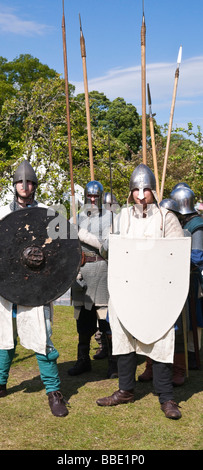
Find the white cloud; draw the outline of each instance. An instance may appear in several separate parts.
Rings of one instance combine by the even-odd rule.
[[[103,93],[111,100],[121,96],[128,102],[135,104],[138,109],[141,104],[141,70],[140,66],[125,68],[126,69],[118,68],[110,70],[103,76],[93,78],[88,81],[88,87],[89,91],[96,90]],[[154,63],[146,66],[146,82],[149,83],[152,101],[152,111],[154,106],[160,108],[169,107],[171,104],[176,66],[174,63]],[[203,56],[188,59],[182,62],[180,66],[180,71],[178,83],[177,97],[180,105],[183,106],[196,102],[199,97],[203,98]],[[76,94],[84,92],[84,86],[83,82],[73,82],[76,88]]]
[[[7,33],[11,33],[26,36],[41,35],[43,34],[50,29],[47,25],[42,24],[32,21],[25,20],[19,17],[13,13],[9,11],[1,11],[0,14],[0,32]]]

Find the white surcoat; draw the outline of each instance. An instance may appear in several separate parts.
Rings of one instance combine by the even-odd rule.
[[[147,209],[145,218],[143,218],[142,206],[134,206],[123,208],[120,214],[115,218],[114,229],[115,236],[123,236],[131,238],[145,238],[178,237],[184,236],[181,226],[177,218],[172,212],[168,212],[165,208],[160,209],[154,204],[150,204]],[[175,334],[173,326],[162,338],[155,342],[147,345],[135,339],[124,327],[118,318],[114,310],[110,298],[109,303],[109,319],[112,332],[113,352],[114,355],[127,354],[135,351],[139,354],[147,356],[156,361],[168,363],[173,363]],[[149,280],[146,273],[146,292]],[[119,252],[118,259],[119,261]]]
[[[53,313],[53,308],[51,304],[51,308],[42,306],[36,307],[30,307],[18,305],[17,310],[16,320],[17,332],[21,345],[27,349],[30,349],[37,353],[46,355],[47,349],[46,320],[50,320]],[[12,311],[12,303],[4,298],[0,296],[0,349],[14,349],[14,337]],[[10,204],[0,207],[0,220],[11,212]],[[38,207],[47,207],[42,204],[38,203]]]

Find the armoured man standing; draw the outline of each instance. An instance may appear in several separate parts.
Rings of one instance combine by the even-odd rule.
[[[167,332],[159,339],[149,344],[136,339],[136,332],[132,335],[124,326],[119,318],[111,297],[111,292],[109,288],[110,297],[109,306],[109,312],[110,324],[112,332],[113,354],[117,355],[118,359],[118,367],[119,389],[111,395],[97,400],[98,406],[110,406],[134,402],[134,394],[136,363],[136,353],[150,357],[153,362],[153,382],[155,390],[159,398],[161,408],[167,418],[179,419],[181,415],[178,405],[174,400],[171,376],[171,364],[173,363],[174,351],[174,328],[172,325]],[[182,244],[183,231],[177,218],[172,212],[169,212],[165,209],[160,209],[157,203],[156,187],[156,183],[154,175],[150,169],[144,164],[140,164],[133,172],[130,179],[130,193],[128,199],[128,203],[133,202],[133,206],[124,207],[116,218],[114,224],[114,234],[110,238],[119,237],[121,242],[123,238],[137,240],[141,243],[140,240],[153,239],[151,243],[152,251],[154,240],[164,237],[169,238],[181,237]],[[144,277],[142,268],[141,291],[142,289],[141,298],[148,296],[149,289],[153,279],[149,276],[147,263]],[[139,293],[138,291],[136,296],[136,284],[133,290],[133,296],[134,302],[131,307],[134,312],[134,316],[139,313],[136,307],[136,299]],[[153,322],[153,316],[156,310],[156,305],[150,306],[148,318]],[[148,322],[142,325],[145,337],[148,329],[149,329]],[[123,285],[132,281],[133,274],[131,274],[131,278],[123,280]],[[139,272],[139,266],[134,266],[134,272],[131,268],[131,273]],[[108,237],[103,247],[108,251]],[[129,259],[128,265],[133,261]],[[123,322],[126,313],[128,312],[124,312]],[[122,279],[122,270],[120,274]]]
[[[101,183],[97,181],[90,181],[85,188],[85,204],[83,209],[78,215],[78,235],[81,243],[82,251],[82,264],[79,275],[76,281],[72,286],[72,299],[74,307],[74,314],[77,324],[77,331],[79,336],[77,360],[74,366],[68,371],[69,375],[77,375],[91,370],[91,362],[89,354],[91,337],[95,334],[99,323],[99,330],[106,335],[108,345],[109,369],[107,373],[109,377],[117,370],[116,364],[111,352],[111,336],[109,330],[109,323],[106,321],[109,295],[107,285],[107,261],[100,254],[100,249],[110,229],[112,221],[112,215],[111,211],[105,209],[102,203],[103,199],[103,187]]]
[[[68,414],[64,399],[60,391],[60,381],[58,373],[57,360],[59,355],[51,340],[51,322],[53,311],[51,304],[38,307],[27,307],[20,305],[16,305],[0,296],[0,397],[5,397],[7,392],[6,386],[12,361],[14,357],[17,340],[18,335],[21,345],[28,349],[34,350],[39,366],[41,378],[46,390],[50,407],[52,412],[55,416],[62,417]],[[29,162],[25,160],[20,164],[15,173],[13,178],[14,192],[14,198],[12,203],[1,207],[0,214],[1,219],[13,211],[16,211],[26,207],[44,206],[35,200],[35,193],[38,183],[37,177],[32,167]]]
[[[190,292],[189,295],[189,310],[190,322],[188,336],[188,361],[189,369],[196,369],[200,366],[197,363],[196,358],[193,331],[192,331],[194,327],[192,319],[192,302],[194,298],[194,305],[197,331],[198,343],[196,347],[200,350],[201,348],[201,337],[203,325],[203,219],[197,212],[194,207],[195,199],[195,193],[184,183],[180,183],[173,188],[170,197],[176,202],[180,216],[180,221],[184,230],[188,230],[190,232],[192,239],[191,262]]]

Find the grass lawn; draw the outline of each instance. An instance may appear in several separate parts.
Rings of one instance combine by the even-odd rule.
[[[181,407],[182,419],[176,421],[167,419],[160,409],[158,398],[154,395],[152,383],[144,384],[137,382],[136,387],[136,401],[130,404],[107,408],[97,406],[96,399],[110,394],[118,388],[118,379],[106,379],[107,363],[106,359],[98,361],[92,359],[92,371],[76,377],[70,377],[67,373],[68,368],[75,363],[77,352],[77,332],[72,307],[55,306],[55,312],[52,339],[60,354],[58,364],[61,381],[61,391],[69,403],[68,408],[70,413],[64,418],[56,418],[51,413],[45,391],[39,375],[39,371],[34,352],[23,349],[18,343],[15,356],[11,369],[8,384],[8,395],[0,400],[0,417],[1,429],[0,450],[63,450],[67,451],[102,450],[121,450],[125,451],[154,450],[203,450],[203,375],[202,371],[203,355],[201,350],[201,370],[195,371],[189,371],[189,377],[183,386],[175,388],[175,398]],[[144,371],[144,358],[140,356],[137,375]],[[94,354],[98,344],[92,337],[91,350],[91,358]]]

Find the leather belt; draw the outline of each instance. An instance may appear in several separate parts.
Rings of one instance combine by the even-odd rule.
[[[102,260],[104,261],[104,258],[100,257],[102,256],[97,255],[93,256],[89,256],[84,254],[84,263],[89,262],[103,261]]]

